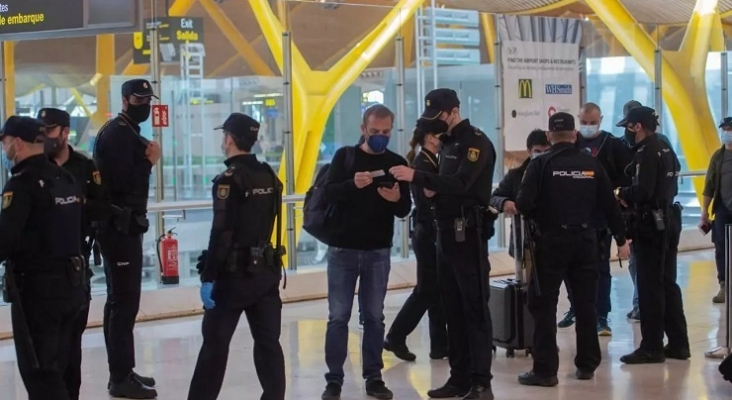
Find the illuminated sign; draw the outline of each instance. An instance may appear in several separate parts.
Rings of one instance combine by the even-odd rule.
[[[0,0],[0,34],[26,33],[84,28],[84,0]]]
[[[545,84],[545,94],[550,95],[572,95],[572,85],[568,84]]]
[[[519,92],[519,98],[525,98],[529,99],[533,98],[533,93],[532,80],[530,79],[520,79],[518,80]]]
[[[272,98],[267,98],[266,100],[265,98],[264,105],[267,107],[276,107],[276,99]]]
[[[199,43],[203,44],[203,18],[197,17],[162,17],[157,19],[158,25],[158,41],[160,46],[161,62],[168,63],[176,63],[180,61],[181,44],[190,43]],[[152,25],[152,19],[145,19],[145,28],[143,32],[135,32],[133,35],[133,62],[136,64],[149,64],[151,52],[150,45],[150,28]]]

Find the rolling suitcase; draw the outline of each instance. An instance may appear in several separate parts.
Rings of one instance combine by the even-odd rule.
[[[494,350],[498,347],[505,348],[507,357],[513,357],[516,350],[524,350],[527,356],[530,356],[534,330],[533,320],[528,310],[527,303],[528,281],[533,265],[533,248],[527,241],[523,239],[526,226],[521,216],[514,216],[513,220],[512,241],[514,245],[515,279],[500,279],[491,281],[490,288],[489,309],[493,325],[493,342]]]

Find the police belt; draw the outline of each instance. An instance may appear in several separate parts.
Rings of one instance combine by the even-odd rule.
[[[434,226],[438,231],[451,230],[455,230],[455,221],[458,219],[465,218],[465,229],[477,229],[479,225],[483,223],[483,220],[478,221],[478,218],[475,212],[467,212],[464,217],[458,216],[453,218],[449,218],[439,217],[434,220]]]
[[[572,233],[582,233],[590,231],[595,230],[595,226],[592,224],[570,224],[566,225],[554,225],[546,227],[540,225],[539,227],[542,233],[551,233],[555,234]]]
[[[44,268],[40,269],[31,269],[25,270],[17,268],[17,264],[15,264],[15,272],[18,279],[18,287],[22,287],[26,282],[31,284],[35,281],[44,281],[57,279],[64,280],[68,279],[69,283],[73,286],[78,286],[84,282],[87,269],[85,261],[82,257],[71,257],[67,259],[56,259],[44,264]]]

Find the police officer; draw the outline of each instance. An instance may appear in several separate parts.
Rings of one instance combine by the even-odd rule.
[[[528,166],[517,195],[516,206],[520,213],[536,223],[529,233],[536,242],[536,268],[528,290],[529,309],[534,319],[535,329],[533,339],[533,370],[518,376],[519,384],[536,386],[556,386],[559,363],[556,339],[556,318],[558,298],[563,277],[567,277],[573,296],[573,304],[576,315],[577,353],[575,360],[577,379],[591,380],[602,357],[596,328],[597,316],[595,305],[599,275],[598,263],[599,257],[596,229],[593,225],[598,211],[602,213],[615,239],[622,257],[628,257],[629,248],[625,235],[625,229],[619,208],[614,199],[611,182],[599,160],[575,147],[576,134],[574,116],[560,111],[549,118],[548,137],[552,145],[550,151],[535,158]]]
[[[89,265],[90,258],[93,247],[98,246],[95,242],[96,230],[92,225],[109,219],[109,202],[102,186],[101,176],[92,160],[72,148],[68,142],[70,123],[70,115],[65,111],[53,108],[44,108],[39,111],[38,120],[46,126],[46,135],[44,143],[44,149],[50,160],[60,166],[74,176],[77,185],[85,197],[84,208],[82,215],[81,230],[82,252],[87,267],[85,271],[87,300],[74,325],[71,337],[68,365],[64,376],[70,400],[78,400],[81,383],[82,337],[87,325],[91,292],[90,281],[93,273]]]
[[[278,245],[273,247],[270,242],[281,203],[282,185],[269,165],[260,161],[250,152],[257,139],[260,124],[250,117],[240,113],[232,113],[219,129],[223,129],[222,148],[226,157],[227,170],[215,178],[212,193],[214,200],[214,215],[208,249],[203,258],[200,292],[205,311],[202,323],[203,343],[189,390],[188,400],[212,400],[218,398],[226,369],[230,342],[242,313],[246,314],[254,341],[254,363],[263,391],[261,400],[285,400],[285,368],[283,352],[279,342],[281,327],[281,301],[278,288],[282,270],[281,257],[284,253]],[[277,237],[281,233],[278,224]]]
[[[6,273],[3,279],[4,296],[12,302],[11,311],[18,366],[30,400],[53,399],[65,400],[70,398],[64,381],[64,370],[67,364],[70,348],[68,340],[87,298],[80,238],[83,197],[70,174],[48,160],[44,153],[44,125],[32,118],[12,116],[8,119],[2,131],[3,158],[11,166],[12,176],[3,189],[0,217],[0,260],[6,261]]]
[[[435,194],[435,219],[437,230],[439,289],[447,319],[451,374],[446,384],[440,388],[428,391],[428,396],[432,398],[494,399],[491,387],[492,335],[492,322],[487,308],[490,265],[487,253],[487,233],[491,223],[486,215],[490,199],[496,155],[493,145],[484,133],[471,125],[469,119],[462,119],[459,112],[459,100],[454,90],[443,88],[431,91],[425,98],[425,109],[421,118],[427,120],[441,120],[448,124],[449,131],[441,137],[443,144],[439,174],[416,170],[403,166],[393,167],[390,171],[397,180],[411,182],[428,190],[427,194]]]
[[[149,141],[140,135],[140,124],[148,119],[151,111],[151,98],[156,97],[149,82],[142,79],[134,79],[124,83],[122,87],[122,112],[102,127],[95,142],[94,160],[104,180],[103,184],[110,197],[112,217],[97,233],[104,261],[104,266],[107,283],[107,300],[104,311],[104,330],[110,374],[109,393],[114,397],[123,397],[139,399],[150,399],[158,396],[152,386],[156,385],[153,378],[140,376],[133,371],[135,364],[134,336],[133,331],[140,304],[142,269],[142,239],[150,224],[146,218],[151,169],[160,159],[160,146],[155,142]]]
[[[392,352],[399,358],[406,361],[413,361],[417,358],[406,345],[406,338],[416,327],[427,311],[429,319],[430,349],[430,359],[441,359],[447,357],[448,342],[446,324],[439,293],[436,252],[436,235],[433,222],[432,201],[421,187],[411,184],[411,190],[415,205],[412,215],[414,226],[412,237],[412,244],[417,261],[417,284],[397,315],[384,341],[384,349]],[[447,123],[440,120],[419,119],[410,144],[412,148],[406,157],[415,170],[438,173],[438,153],[441,146],[440,136],[449,129]],[[416,146],[420,146],[420,152],[416,153]]]
[[[633,180],[632,186],[616,189],[615,194],[621,205],[632,208],[635,212],[633,232],[633,243],[637,266],[637,275],[642,339],[639,349],[620,358],[622,362],[629,364],[662,363],[667,358],[686,360],[690,355],[687,325],[683,310],[682,294],[677,282],[677,255],[681,229],[681,206],[673,201],[678,192],[678,179],[680,164],[674,151],[657,136],[658,116],[651,107],[635,107],[617,125],[626,127],[635,145]],[[664,331],[668,339],[668,345],[664,347]]]

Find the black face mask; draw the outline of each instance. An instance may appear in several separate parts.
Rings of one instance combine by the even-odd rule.
[[[636,133],[626,128],[624,133],[624,137],[626,141],[630,146],[634,146],[636,144],[635,140],[636,136]]]
[[[138,124],[145,122],[149,118],[151,111],[151,104],[137,105],[128,104],[127,111],[125,112],[128,117]]]
[[[61,136],[55,138],[44,137],[44,153],[50,156],[55,156],[61,151],[63,144],[63,140]]]

